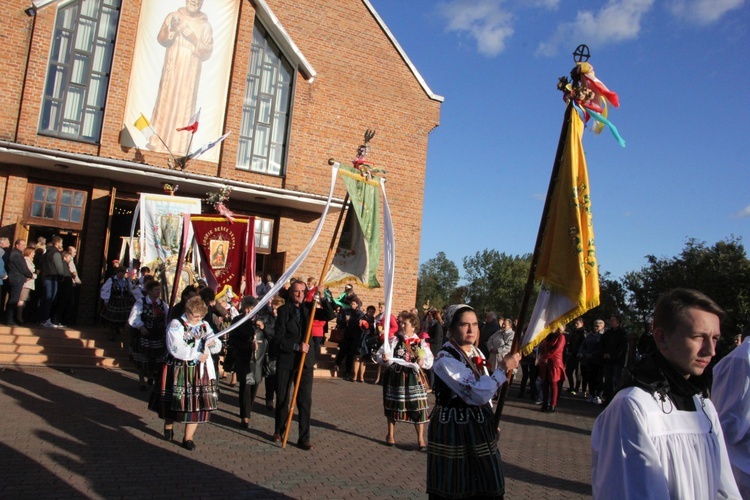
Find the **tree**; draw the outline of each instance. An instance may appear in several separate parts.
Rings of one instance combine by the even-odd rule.
[[[531,261],[531,254],[520,256],[513,256],[493,250],[486,249],[482,252],[478,252],[472,257],[464,257],[463,262],[468,291],[468,303],[482,316],[490,311],[496,311],[499,315],[515,317],[520,311],[521,303]],[[531,302],[535,301],[536,292]]]
[[[747,325],[750,318],[750,264],[740,238],[733,236],[712,246],[692,238],[687,240],[685,247],[679,256],[670,258],[658,258],[652,255],[645,256],[649,264],[638,271],[625,274],[624,284],[630,295],[629,300],[637,314],[645,321],[652,311],[659,296],[672,288],[681,287],[697,289],[708,295],[727,311],[727,317],[722,326],[722,332],[725,337],[731,337]]]
[[[444,252],[439,252],[435,257],[420,265],[417,288],[417,304],[421,305],[429,301],[430,305],[440,309],[450,302],[451,297],[455,292],[459,279],[459,270],[455,263],[448,259]]]
[[[599,276],[600,292],[600,305],[586,312],[583,316],[586,325],[593,325],[593,321],[597,319],[602,319],[606,321],[614,314],[619,314],[626,318],[631,317],[631,310],[630,305],[627,299],[628,296],[627,291],[621,282],[611,278],[610,272],[600,272]]]

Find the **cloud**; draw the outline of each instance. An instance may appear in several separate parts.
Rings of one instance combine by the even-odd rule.
[[[671,0],[668,6],[669,10],[677,17],[697,24],[706,25],[714,22],[718,20],[728,12],[740,7],[744,4],[744,0]]]
[[[529,3],[535,7],[540,7],[550,9],[557,9],[560,3],[560,0],[534,0]]]
[[[735,218],[743,218],[750,217],[750,205],[749,205],[737,213],[733,214]]]
[[[559,46],[574,46],[583,43],[596,48],[605,45],[635,39],[640,31],[642,18],[653,8],[654,0],[611,0],[602,8],[596,12],[586,10],[578,11],[574,21],[560,24],[556,31],[548,41],[540,43],[537,49],[537,55],[550,57],[556,55]]]
[[[467,35],[476,41],[478,52],[491,57],[498,56],[506,47],[506,40],[515,33],[512,24],[512,15],[501,7],[501,0],[453,0],[438,5],[438,11],[448,22],[446,28],[447,32],[456,32]],[[551,0],[544,0],[547,4]]]

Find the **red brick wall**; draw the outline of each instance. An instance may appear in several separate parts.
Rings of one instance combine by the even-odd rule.
[[[415,300],[428,135],[439,124],[440,102],[431,100],[361,0],[267,0],[268,5],[318,74],[311,84],[298,74],[295,93],[286,178],[235,170],[242,102],[255,14],[251,1],[242,0],[227,105],[226,131],[233,131],[223,146],[219,165],[197,161],[188,170],[278,188],[285,188],[322,195],[326,194],[330,170],[325,161],[332,157],[345,164],[353,157],[366,129],[376,129],[369,160],[388,171],[388,191],[397,238],[395,305],[397,310],[413,306]],[[6,42],[6,66],[0,84],[1,114],[0,139],[12,140],[18,123],[17,143],[138,162],[136,149],[123,148],[118,142],[123,120],[141,0],[123,0],[102,134],[101,145],[85,144],[37,135],[38,121],[56,10],[52,7],[39,11],[30,46],[31,20],[22,13],[29,3],[25,0],[0,1],[0,35]],[[297,257],[315,229],[317,215],[286,209],[280,215],[277,252],[287,252],[287,265]],[[337,214],[331,214],[318,245],[298,274],[303,277],[320,275]],[[106,190],[95,191],[87,224],[101,224]],[[101,253],[92,239],[104,236],[100,227],[87,229],[85,240],[87,259]],[[10,196],[3,204],[3,224],[22,209]],[[149,164],[166,168],[166,155],[145,152],[141,158]],[[366,305],[382,299],[382,290],[359,291]],[[22,87],[27,50],[30,54],[26,84]],[[230,208],[243,212],[249,207],[230,203]],[[343,182],[338,182],[336,195],[344,197]],[[179,194],[205,197],[205,193],[183,193]]]

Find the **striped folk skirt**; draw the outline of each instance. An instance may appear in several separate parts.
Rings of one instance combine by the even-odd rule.
[[[428,430],[427,491],[431,498],[443,498],[456,499],[473,497],[490,498],[502,498],[504,494],[504,478],[501,459],[498,447],[493,411],[489,405],[479,407],[451,406],[437,406],[432,413]]]
[[[129,295],[126,296],[118,296],[112,297],[102,311],[101,314],[103,321],[108,327],[116,327],[125,326],[135,300]]]
[[[383,392],[384,414],[390,420],[420,424],[428,421],[428,397],[423,372],[416,373],[413,369],[396,364],[392,364],[385,372],[383,382]]]
[[[129,350],[130,359],[134,362],[138,370],[150,376],[156,374],[163,361],[166,347],[165,344],[165,330],[164,325],[160,325],[150,331],[150,335],[146,336],[142,335],[139,329],[130,328],[131,336]]]
[[[211,412],[217,409],[219,396],[217,380],[209,380],[208,371],[205,366],[201,373],[201,363],[184,361],[176,359],[170,355],[166,355],[159,378],[156,383],[149,402],[149,409],[158,413],[160,418],[185,423],[203,423],[209,421]],[[206,362],[212,362],[210,357]]]

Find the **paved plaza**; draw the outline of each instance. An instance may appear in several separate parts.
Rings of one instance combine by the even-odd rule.
[[[395,449],[384,445],[387,424],[382,411],[382,388],[376,385],[348,382],[341,379],[315,379],[313,395],[312,451],[297,449],[297,425],[295,420],[286,449],[270,441],[273,431],[273,417],[258,400],[248,430],[239,429],[237,388],[222,383],[221,404],[209,424],[199,426],[195,439],[198,448],[193,453],[181,447],[183,426],[175,424],[175,442],[166,442],[162,436],[162,421],[146,408],[148,393],[140,390],[134,372],[100,369],[0,368],[0,488],[2,498],[123,498],[243,498],[424,499],[426,454],[418,451],[413,425],[397,425]],[[505,465],[506,499],[590,498],[590,432],[599,409],[577,398],[563,397],[555,414],[541,413],[531,401],[512,398],[518,391],[514,385],[506,403],[501,424],[501,451]]]

